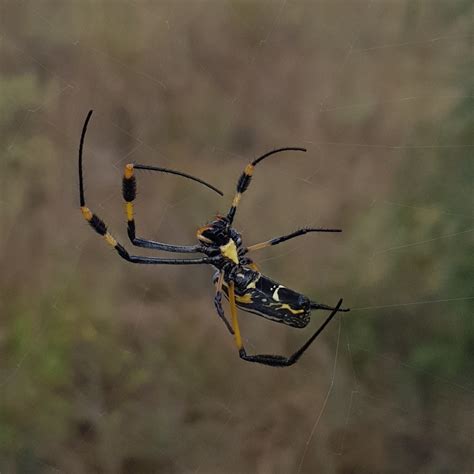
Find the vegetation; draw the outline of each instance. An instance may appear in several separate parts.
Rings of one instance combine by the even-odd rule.
[[[0,473],[156,473],[471,472],[473,464],[471,423],[474,362],[473,282],[474,254],[472,218],[473,144],[472,2],[228,2],[43,2],[1,2],[0,65],[0,305]],[[228,205],[239,173],[249,158],[276,146],[307,146],[306,156],[280,157],[261,165],[239,211],[237,224],[251,244],[305,225],[342,226],[342,235],[311,236],[262,252],[258,259],[262,271],[326,304],[341,298],[355,309],[328,327],[318,344],[294,368],[278,371],[241,362],[212,305],[211,270],[202,268],[138,268],[119,260],[85,225],[78,210],[76,156],[81,125],[89,108],[95,109],[86,143],[86,190],[90,204],[125,243],[126,236],[120,191],[122,166],[130,161],[168,166],[200,176],[226,191],[225,201],[200,186],[170,176],[140,175],[137,220],[140,235],[169,242],[193,243],[196,228]],[[290,353],[307,335],[243,314],[241,318],[246,344],[253,351]]]

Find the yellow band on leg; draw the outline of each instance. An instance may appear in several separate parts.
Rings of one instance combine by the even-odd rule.
[[[237,193],[234,197],[232,204],[232,206],[236,208],[239,204],[241,199],[241,193]]]
[[[238,350],[242,349],[243,346],[237,316],[237,309],[235,300],[234,283],[230,282],[228,286],[229,296],[229,300],[231,312],[232,320],[232,324],[234,332],[235,340]]]
[[[104,235],[104,237],[107,243],[113,247],[116,247],[117,243],[117,242],[113,236],[108,232]]]
[[[126,166],[125,164],[124,176],[126,179],[130,179],[133,175],[133,172],[134,168],[133,164],[127,164]]]
[[[129,221],[133,221],[134,219],[134,212],[133,203],[131,202],[126,202],[125,205],[125,210],[128,222]]]
[[[258,250],[271,246],[271,241],[267,241],[260,243],[247,247],[247,251],[249,252]]]
[[[87,221],[91,221],[93,216],[93,214],[89,208],[84,206],[80,208],[81,212],[83,216]]]

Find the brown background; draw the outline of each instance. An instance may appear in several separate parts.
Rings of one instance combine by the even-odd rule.
[[[468,1],[247,1],[42,1],[0,2],[0,131],[0,469],[2,473],[276,473],[469,472],[473,470],[472,441],[474,331],[473,326],[473,218],[472,9]],[[276,146],[305,146],[309,153],[278,155],[259,165],[235,221],[248,245],[308,225],[344,228],[343,234],[313,234],[261,252],[256,258],[265,274],[319,301],[333,305],[340,296],[354,310],[337,318],[296,366],[281,371],[242,362],[214,309],[210,267],[139,267],[120,260],[86,225],[78,212],[77,149],[83,119],[90,108],[95,110],[86,140],[85,171],[88,203],[126,244],[120,185],[123,165],[131,161],[172,167],[206,179],[226,192],[224,198],[181,178],[144,173],[139,176],[137,223],[139,236],[180,244],[193,244],[197,228],[228,208],[238,175],[249,160]],[[248,351],[292,353],[322,320],[317,313],[307,331],[297,331],[242,313],[240,318]]]

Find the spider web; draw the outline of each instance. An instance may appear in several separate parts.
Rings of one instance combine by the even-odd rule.
[[[441,1],[434,10],[422,2],[361,2],[125,2],[104,3],[2,2],[1,120],[6,143],[0,162],[1,269],[0,384],[0,471],[5,472],[269,472],[467,472],[472,470],[472,308],[472,165],[461,170],[474,145],[462,135],[465,108],[472,110],[472,89],[461,80],[472,67],[472,10],[461,1],[454,8]],[[211,268],[139,267],[118,260],[83,223],[77,210],[76,155],[81,124],[89,107],[95,110],[86,140],[85,173],[87,202],[124,244],[127,240],[119,186],[124,164],[133,161],[179,169],[205,179],[225,191],[224,200],[196,184],[170,176],[138,174],[137,235],[178,244],[193,244],[195,229],[228,207],[238,176],[249,159],[277,146],[306,146],[309,152],[275,157],[260,165],[237,213],[236,225],[248,245],[306,226],[343,227],[344,233],[301,237],[254,255],[265,274],[328,305],[342,297],[352,311],[337,317],[295,367],[280,371],[241,362],[227,332],[213,311]],[[309,329],[299,332],[242,313],[240,317],[247,352],[290,354],[322,320],[316,313]]]

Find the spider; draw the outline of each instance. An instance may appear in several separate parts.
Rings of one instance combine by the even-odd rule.
[[[241,235],[232,225],[242,194],[248,189],[256,165],[268,157],[281,152],[292,151],[306,152],[305,148],[289,147],[276,149],[268,152],[248,164],[238,180],[236,193],[226,216],[217,216],[215,220],[197,230],[198,245],[174,245],[136,237],[133,201],[136,196],[136,179],[133,171],[142,169],[174,174],[196,181],[223,195],[218,189],[202,180],[187,174],[169,169],[137,164],[129,164],[125,165],[122,187],[127,223],[127,233],[132,244],[138,247],[174,253],[200,253],[206,256],[198,258],[166,258],[131,255],[108,231],[105,223],[85,205],[84,185],[82,163],[84,142],[88,124],[93,111],[87,115],[82,131],[79,149],[79,182],[80,208],[83,216],[95,231],[102,236],[108,244],[114,248],[119,256],[129,262],[139,264],[180,265],[190,265],[205,264],[213,266],[215,270],[213,278],[216,288],[214,303],[217,313],[233,336],[241,359],[269,366],[280,367],[290,366],[297,362],[338,311],[350,311],[341,307],[342,299],[333,307],[313,301],[307,297],[282,285],[259,272],[258,267],[247,255],[252,252],[279,244],[310,232],[341,232],[341,229],[317,228],[306,228],[247,247],[243,245]],[[248,355],[243,343],[237,315],[237,308],[295,328],[305,328],[309,322],[311,311],[320,309],[330,311],[329,315],[313,335],[294,353],[289,357],[267,354]],[[229,301],[232,325],[228,320],[222,306],[222,294]]]

